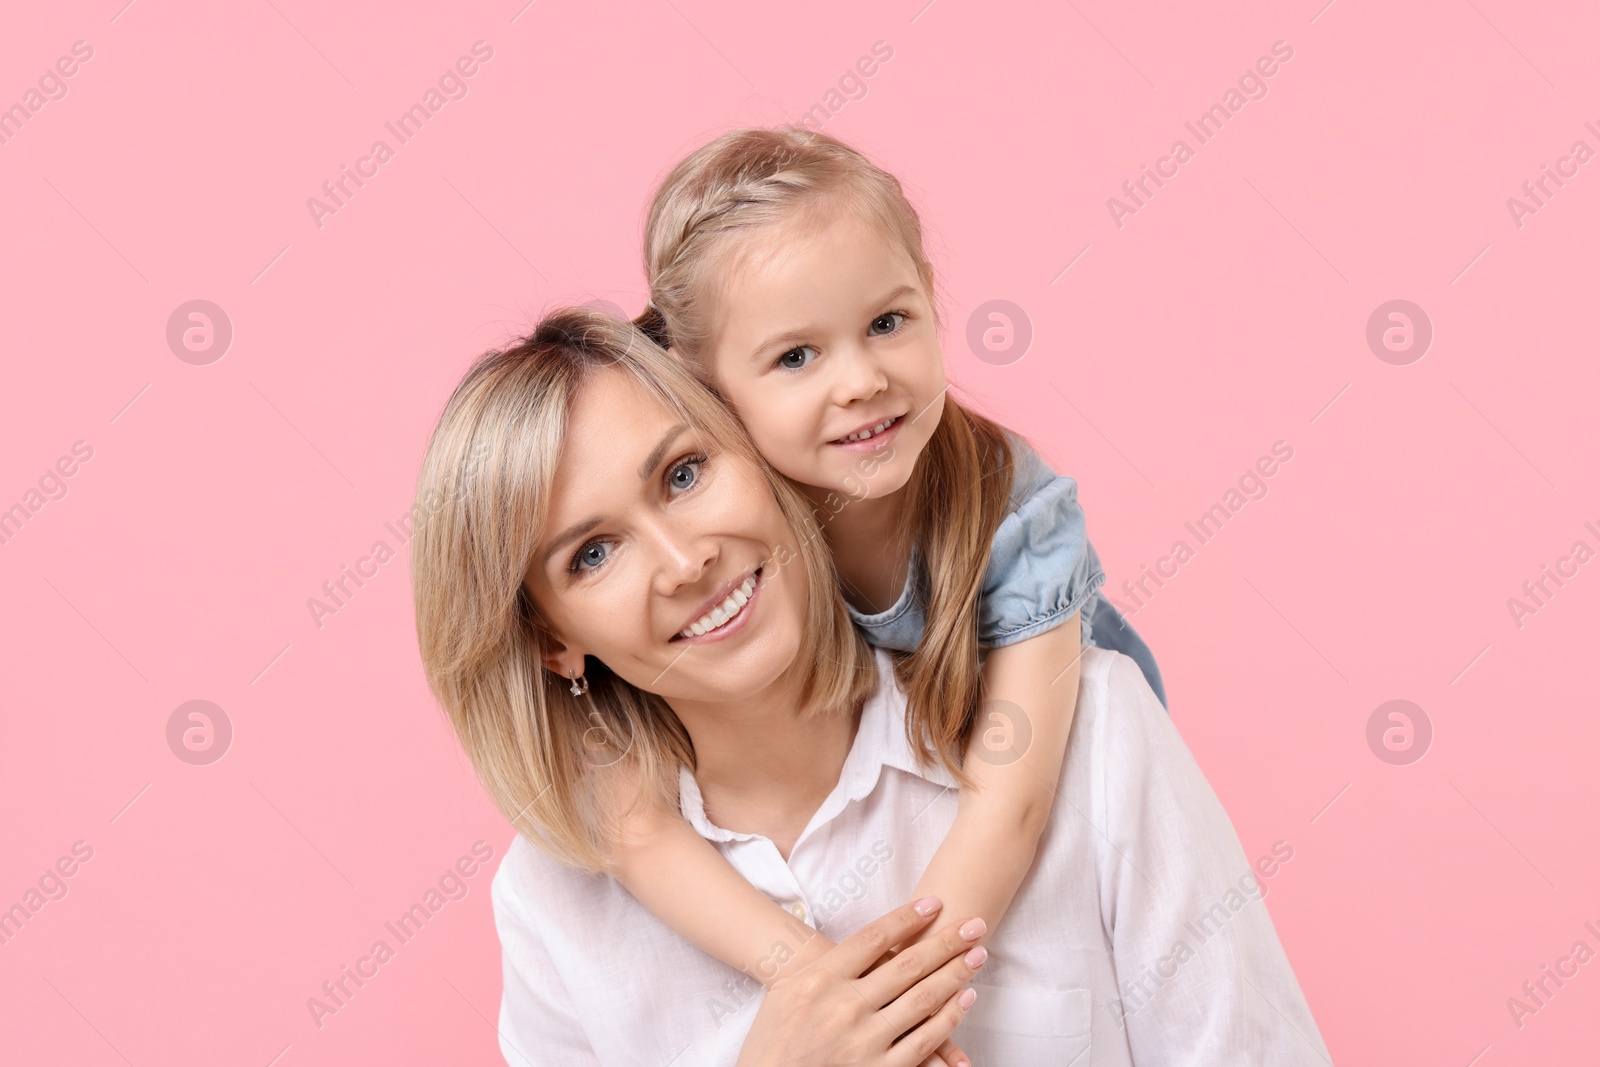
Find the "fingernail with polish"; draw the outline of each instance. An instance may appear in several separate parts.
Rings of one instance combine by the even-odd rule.
[[[986,929],[986,925],[981,918],[974,918],[962,925],[958,932],[965,939],[971,940],[982,936]]]
[[[962,992],[958,998],[958,1003],[963,1011],[969,1010],[977,995],[977,991],[971,987]]]
[[[988,953],[986,948],[980,945],[975,947],[966,954],[964,960],[969,967],[975,970],[981,967],[986,960]]]
[[[940,908],[942,903],[937,896],[929,896],[919,900],[914,903],[913,908],[919,915],[926,916],[931,915]]]

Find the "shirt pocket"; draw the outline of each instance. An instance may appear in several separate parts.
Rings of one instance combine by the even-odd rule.
[[[952,1038],[968,1052],[974,1064],[990,1067],[1082,1067],[1087,1061],[1080,1058],[1090,1046],[1092,1002],[1088,988],[1066,989],[991,986],[972,983],[979,995]]]

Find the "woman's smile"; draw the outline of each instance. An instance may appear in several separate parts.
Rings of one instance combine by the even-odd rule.
[[[763,567],[759,567],[737,580],[731,587],[731,591],[707,601],[700,614],[670,640],[691,643],[708,643],[723,640],[744,628],[752,617],[762,584]]]

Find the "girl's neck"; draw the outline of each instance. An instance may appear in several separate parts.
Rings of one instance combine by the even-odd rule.
[[[844,498],[808,488],[807,492],[817,505],[826,541],[829,545],[845,598],[854,609],[870,615],[887,610],[899,599],[907,580],[914,534],[908,507],[910,484],[886,496],[869,499]]]

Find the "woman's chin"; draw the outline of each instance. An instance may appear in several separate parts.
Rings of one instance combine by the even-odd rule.
[[[769,627],[740,635],[738,640],[708,645],[689,645],[687,653],[678,656],[655,684],[646,687],[670,700],[681,699],[723,703],[752,698],[768,691],[799,661],[801,650],[798,627]]]

